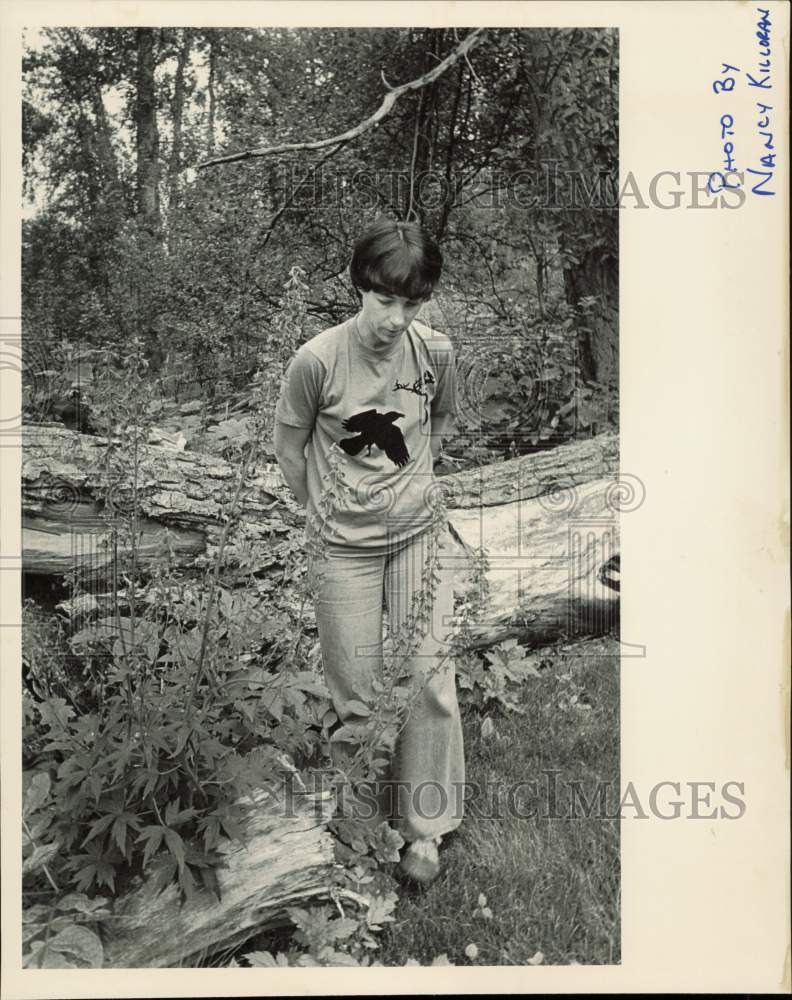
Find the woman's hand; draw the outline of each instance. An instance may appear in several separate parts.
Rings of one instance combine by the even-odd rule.
[[[305,445],[312,432],[311,428],[295,427],[276,421],[274,432],[274,444],[275,456],[284,478],[300,504],[306,508],[308,499],[307,476],[307,464],[304,452]]]

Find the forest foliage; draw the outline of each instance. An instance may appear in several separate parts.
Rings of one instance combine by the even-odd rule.
[[[31,37],[24,64],[24,177],[30,208],[23,235],[23,320],[26,338],[38,345],[102,346],[113,356],[138,336],[164,395],[221,399],[247,386],[291,268],[301,267],[309,288],[303,341],[358,308],[347,275],[350,247],[365,224],[381,213],[419,220],[440,240],[446,260],[443,282],[426,316],[457,344],[465,422],[520,450],[603,430],[617,423],[618,215],[613,199],[618,153],[617,34],[609,29],[491,29],[471,52],[432,83],[402,97],[379,125],[346,144],[197,169],[216,154],[331,137],[367,118],[389,87],[419,78],[457,47],[461,33],[451,29],[57,29]]]

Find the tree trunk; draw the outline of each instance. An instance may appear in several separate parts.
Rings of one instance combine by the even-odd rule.
[[[159,222],[159,141],[156,117],[155,65],[154,52],[154,30],[150,28],[137,28],[136,33],[137,66],[135,119],[136,123],[137,176],[137,201],[138,213],[150,228],[155,228]]]
[[[213,32],[209,32],[209,55],[208,78],[208,122],[207,155],[211,156],[214,151],[215,139],[216,100],[215,85],[216,80],[217,46]]]
[[[179,186],[178,179],[181,168],[182,150],[182,130],[185,89],[185,71],[192,45],[192,30],[186,27],[182,32],[181,42],[178,53],[176,70],[174,80],[174,92],[171,106],[173,129],[173,139],[169,164],[169,196],[168,205],[169,209],[174,208],[178,201]]]
[[[79,118],[78,133],[80,140],[82,157],[87,165],[86,176],[87,182],[84,188],[88,203],[91,218],[95,219],[99,217],[101,206],[101,186],[97,164],[94,130],[80,102],[78,105],[79,109]],[[92,268],[96,266],[96,262],[100,259],[101,254],[99,248],[94,248],[91,263]]]
[[[124,193],[120,178],[116,156],[112,144],[112,131],[108,122],[102,94],[103,72],[97,65],[96,52],[87,48],[78,30],[67,30],[67,36],[74,47],[85,72],[85,84],[77,97],[82,116],[82,99],[87,96],[93,116],[93,133],[90,143],[90,162],[99,187],[99,196],[92,198],[92,208],[95,219],[113,232],[124,215]]]
[[[542,645],[562,637],[603,634],[618,623],[618,592],[606,583],[603,569],[618,552],[618,436],[613,432],[439,479],[448,505],[451,532],[458,544],[455,589],[463,593],[471,583],[471,557],[482,545],[487,550],[490,566],[487,576],[490,590],[490,605],[472,629],[473,646],[486,646],[513,636],[528,645]]]
[[[578,307],[582,299],[589,296],[597,297],[589,320],[589,329],[581,330],[578,340],[582,380],[597,382],[606,386],[612,384],[618,376],[618,271],[616,263],[608,258],[603,259],[603,251],[599,249],[584,255],[578,265],[564,269],[564,283],[566,298],[570,305]]]

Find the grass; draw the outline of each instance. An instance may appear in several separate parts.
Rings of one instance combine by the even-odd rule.
[[[607,812],[612,813],[618,803],[619,719],[618,646],[614,639],[588,640],[544,652],[541,676],[525,685],[522,698],[526,713],[493,716],[494,734],[482,737],[482,714],[471,710],[464,713],[467,780],[488,788],[488,793],[470,804],[461,828],[441,851],[444,871],[430,887],[406,893],[399,902],[395,922],[384,931],[376,959],[386,965],[402,965],[410,958],[425,966],[444,953],[453,964],[522,965],[541,951],[545,964],[610,964],[619,962],[619,821],[594,814],[572,818],[572,794],[568,782],[579,782],[587,800],[592,800],[598,782],[608,782]],[[537,786],[513,793],[519,815],[509,805],[509,788],[533,779]],[[464,955],[467,945],[475,944],[479,952],[473,961]],[[484,894],[491,918],[482,914],[478,895]],[[554,809],[548,795],[554,779],[557,795]]]
[[[589,964],[612,964],[620,961],[619,822],[594,810],[587,818],[580,807],[573,811],[570,782],[579,782],[586,800],[593,803],[598,783],[607,783],[606,813],[614,814],[618,806],[619,758],[619,661],[617,640],[605,637],[542,649],[540,675],[525,683],[520,697],[525,713],[490,712],[488,717],[475,709],[463,710],[467,781],[478,784],[483,794],[468,804],[462,825],[441,848],[442,874],[427,888],[403,886],[393,923],[386,924],[371,959],[385,966],[402,966],[409,960],[428,966],[442,956],[455,965]],[[262,934],[254,946],[275,952],[289,950],[292,930],[284,928]],[[550,780],[556,789],[555,806],[549,798]],[[477,946],[474,959],[465,954],[470,944]],[[510,809],[510,788],[516,807]]]

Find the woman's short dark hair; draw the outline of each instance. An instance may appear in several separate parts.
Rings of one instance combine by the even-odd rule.
[[[381,215],[360,237],[355,246],[350,267],[350,274],[353,285],[359,291],[375,291],[382,294],[398,295],[410,299],[428,299],[440,277],[443,264],[442,254],[435,240],[416,223],[396,221]]]

